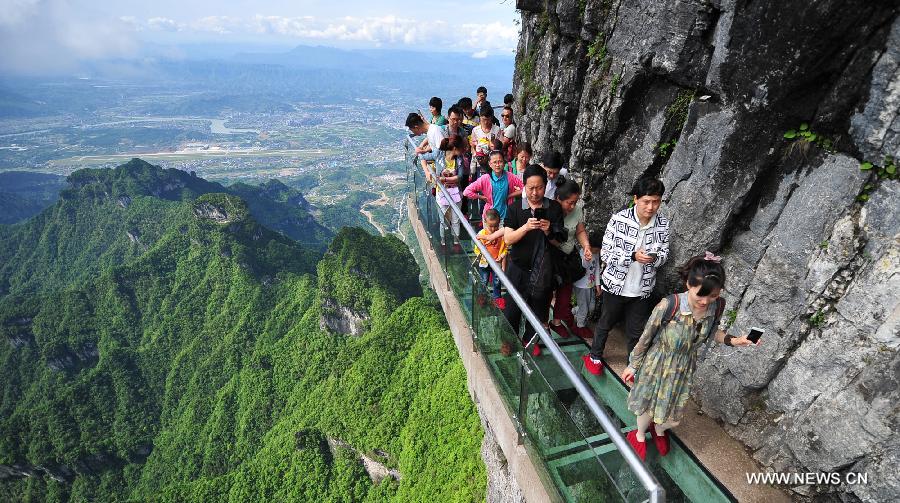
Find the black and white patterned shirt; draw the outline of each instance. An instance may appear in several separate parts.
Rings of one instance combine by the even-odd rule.
[[[640,248],[657,253],[657,258],[653,263],[642,265],[640,283],[641,298],[649,298],[655,284],[656,270],[667,261],[669,250],[669,221],[658,212],[654,217],[651,228],[645,231],[643,243],[637,243],[641,227],[633,207],[624,209],[613,215],[607,225],[604,235],[601,252],[601,258],[605,264],[602,276],[603,289],[615,295],[622,294],[629,268],[633,262],[631,254]]]

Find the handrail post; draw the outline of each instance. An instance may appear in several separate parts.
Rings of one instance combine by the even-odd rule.
[[[478,352],[478,334],[480,319],[479,321],[477,310],[477,304],[478,280],[470,268],[468,272],[470,289],[470,327],[472,339],[472,346],[473,352]]]
[[[528,393],[528,378],[532,372],[525,358],[524,353],[520,351],[517,355],[520,365],[519,397],[518,418],[519,427],[517,441],[518,445],[522,445],[527,435]]]
[[[449,257],[452,246],[452,236],[449,227],[445,228],[446,220],[437,203],[435,202],[434,206],[438,206],[435,209],[437,214],[440,227],[444,231],[441,238],[443,261],[443,270],[446,283],[446,288],[448,292],[452,290],[450,279],[449,264]]]

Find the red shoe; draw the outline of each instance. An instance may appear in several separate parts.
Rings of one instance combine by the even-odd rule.
[[[574,331],[575,335],[585,340],[589,340],[593,337],[593,333],[589,328],[585,327],[579,327],[575,326]]]
[[[627,433],[626,438],[633,449],[643,462],[646,458],[646,442],[642,442],[638,441],[637,436],[637,431],[636,429]]]
[[[506,306],[505,299],[501,297],[499,297],[493,300],[494,304],[498,309],[503,310],[504,310]]]
[[[532,356],[535,357],[540,356],[541,354],[541,350],[538,344],[536,343],[535,343],[532,350]]]
[[[584,362],[586,368],[591,374],[600,376],[603,372],[604,368],[602,362],[594,363],[590,356],[591,355],[583,355],[582,358]]]
[[[668,432],[669,431],[665,430],[662,435],[658,435],[656,431],[655,424],[652,424],[650,429],[653,440],[658,451],[661,456],[667,455],[670,449],[670,445],[668,436]]]
[[[551,330],[556,333],[563,338],[569,338],[570,334],[566,326],[562,324],[558,325],[554,325],[552,322],[548,324],[550,329]]]

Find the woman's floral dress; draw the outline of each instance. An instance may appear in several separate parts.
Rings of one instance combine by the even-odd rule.
[[[679,311],[666,326],[661,326],[668,302],[665,298],[654,308],[641,336],[629,359],[630,365],[635,371],[635,382],[628,396],[628,408],[638,416],[650,411],[654,422],[659,424],[669,421],[680,421],[690,393],[691,384],[698,357],[698,350],[706,341],[709,324],[715,322],[716,303],[710,304],[703,319],[695,320],[688,302],[687,293],[680,293]]]

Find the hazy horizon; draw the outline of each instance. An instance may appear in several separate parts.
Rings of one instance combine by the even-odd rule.
[[[451,4],[429,0],[415,3],[345,1],[338,4],[304,1],[230,2],[224,3],[158,1],[151,4],[136,1],[40,0],[0,0],[0,43],[8,49],[0,54],[0,76],[29,76],[73,74],[90,65],[109,61],[174,60],[198,57],[221,57],[232,49],[269,52],[288,51],[297,46],[319,46],[349,50],[407,50],[417,52],[467,54],[473,59],[513,55],[518,39],[518,16],[513,3],[464,1]]]

